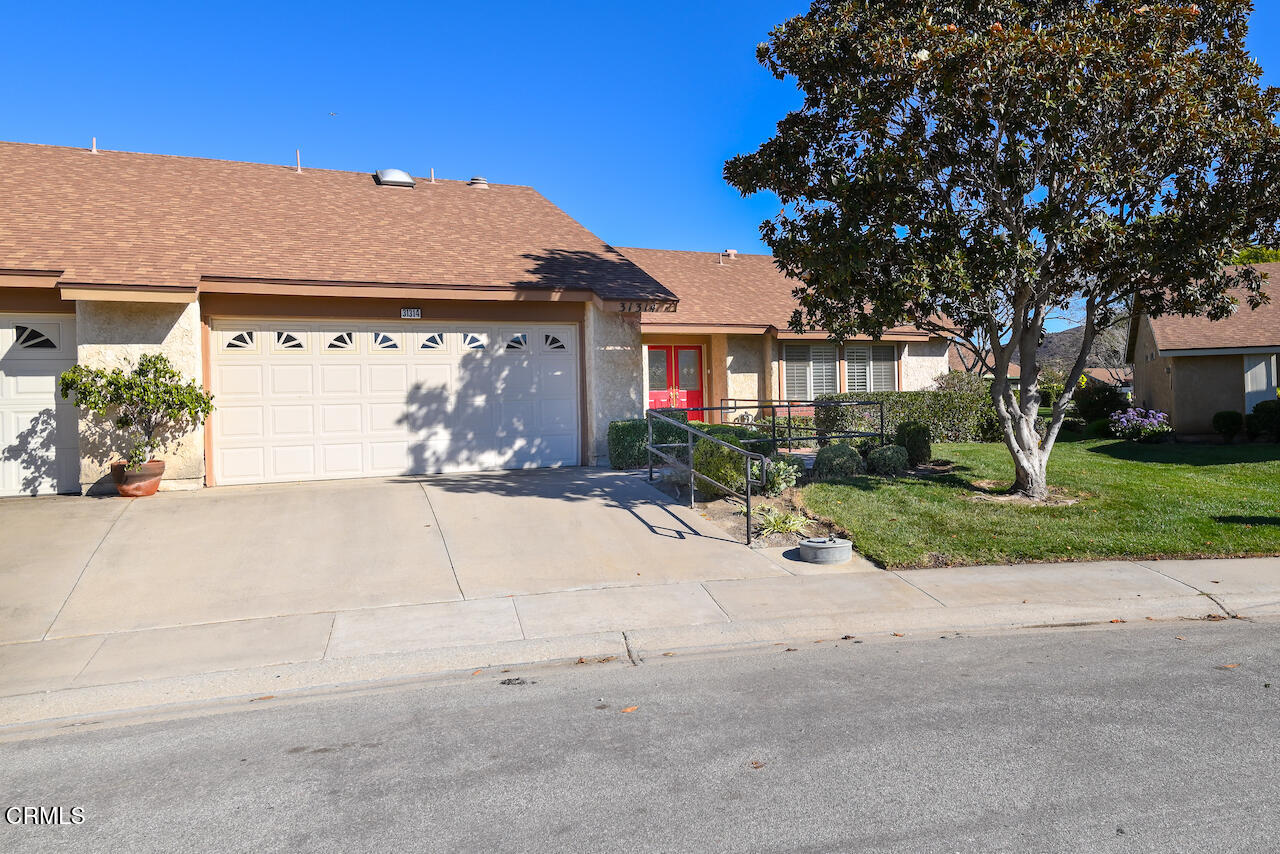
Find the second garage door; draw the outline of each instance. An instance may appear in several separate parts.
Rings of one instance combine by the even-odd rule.
[[[227,484],[572,465],[579,461],[579,409],[577,331],[574,325],[514,325],[403,323],[347,323],[215,321],[212,326],[213,466],[216,483]]]

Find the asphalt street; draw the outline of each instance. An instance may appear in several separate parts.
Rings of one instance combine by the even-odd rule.
[[[104,726],[67,727],[56,734],[0,743],[1,851],[264,851],[1065,852],[1267,851],[1280,849],[1280,622],[1150,623],[974,636],[881,636],[716,655],[662,657],[633,666],[617,661],[495,671],[366,691],[223,704],[183,716]],[[12,824],[13,807],[61,808],[64,824]]]

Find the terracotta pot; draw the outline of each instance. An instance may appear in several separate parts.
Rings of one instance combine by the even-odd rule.
[[[153,459],[131,469],[125,461],[114,462],[110,467],[111,476],[121,496],[132,497],[144,497],[156,494],[165,469],[165,461]]]

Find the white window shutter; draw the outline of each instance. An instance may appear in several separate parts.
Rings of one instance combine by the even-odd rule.
[[[875,346],[871,348],[871,391],[891,391],[896,389],[897,368],[896,361],[896,348],[892,345],[886,346]]]
[[[810,366],[810,348],[806,345],[787,344],[784,348],[784,374],[785,394],[788,400],[809,400]]]
[[[849,392],[870,392],[869,353],[868,348],[862,347],[848,347],[846,352],[847,388]]]
[[[835,346],[811,346],[812,384],[811,394],[813,398],[823,394],[834,394],[838,392],[838,382]]]

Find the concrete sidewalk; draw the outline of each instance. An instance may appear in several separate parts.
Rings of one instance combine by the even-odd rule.
[[[794,563],[774,551],[775,576],[497,596],[427,604],[363,608],[132,631],[123,631],[0,645],[0,725],[238,696],[271,695],[313,687],[405,678],[429,673],[558,660],[641,662],[648,657],[684,651],[867,634],[973,630],[1124,620],[1280,616],[1280,558],[984,566],[889,572],[860,564],[802,575],[796,569],[820,569]]]

